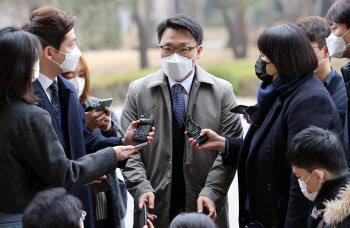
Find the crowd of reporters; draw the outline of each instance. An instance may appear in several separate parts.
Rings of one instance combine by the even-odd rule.
[[[350,159],[349,126],[350,63],[343,67],[340,75],[331,65],[331,58],[350,58],[350,0],[338,0],[330,8],[325,18],[313,16],[301,19],[294,24],[277,25],[265,30],[258,39],[257,46],[260,52],[255,65],[256,75],[261,81],[257,94],[257,103],[238,112],[233,109],[237,105],[231,84],[208,73],[197,64],[203,50],[203,31],[198,22],[182,14],[167,18],[159,24],[157,31],[162,69],[152,74],[131,83],[119,122],[113,110],[107,106],[101,111],[84,111],[91,105],[101,100],[90,95],[90,74],[86,61],[75,43],[76,37],[74,29],[75,17],[53,7],[45,7],[33,11],[29,20],[22,28],[7,27],[0,30],[0,142],[0,174],[3,184],[0,190],[0,227],[24,228],[47,227],[125,227],[124,219],[127,207],[127,190],[135,200],[134,215],[134,226],[163,227],[229,227],[227,192],[237,171],[239,202],[229,202],[239,206],[239,227],[350,227],[350,197],[349,164]],[[154,125],[147,137],[148,146],[135,148],[140,142],[134,140],[135,129],[140,122],[139,118],[153,108]],[[196,125],[193,119],[203,127],[199,135],[207,139],[199,144],[196,139],[187,137],[189,123]],[[98,185],[106,179],[111,189],[93,193],[89,186]],[[251,125],[244,138],[240,115]],[[142,224],[139,215],[145,204],[148,212]],[[115,170],[121,168],[125,181],[118,179]]]

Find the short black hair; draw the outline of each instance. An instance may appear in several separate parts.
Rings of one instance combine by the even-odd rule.
[[[55,49],[60,50],[61,43],[65,40],[66,36],[65,35],[74,27],[75,21],[75,16],[70,15],[63,11],[53,7],[48,6],[35,10],[31,13],[29,22],[21,27],[22,29],[38,36],[40,39],[43,48],[44,48],[50,45],[54,47]]]
[[[317,168],[322,168],[330,172],[330,173],[340,175],[347,171],[347,164],[344,150],[343,146],[336,133],[331,131],[316,127],[312,126],[303,130],[299,133],[295,135],[291,141],[288,149],[286,155],[287,161],[292,165],[306,170],[310,173]]]
[[[158,38],[159,43],[160,43],[163,33],[166,28],[171,28],[176,30],[183,29],[188,30],[197,42],[197,45],[201,45],[203,40],[203,30],[199,23],[193,19],[182,14],[178,14],[176,15],[171,17],[164,20],[159,24],[157,28]]]
[[[318,63],[316,55],[304,31],[296,25],[292,24],[285,24],[283,25],[278,25],[267,29],[261,34],[257,42],[260,52],[264,53],[276,67],[280,77],[284,77],[289,78],[306,76],[313,72],[317,67]]]
[[[329,26],[333,22],[342,24],[346,24],[347,28],[350,28],[350,0],[339,0],[334,3],[333,4],[328,11],[326,17],[327,23]]]
[[[60,188],[55,188],[46,190],[41,192],[38,192],[30,204],[26,208],[23,214],[22,223],[24,228],[44,228],[42,227],[58,228],[62,227],[69,228],[79,228],[80,226],[81,211],[83,207],[81,201],[75,197],[66,193],[68,192],[64,188]]]
[[[9,104],[12,97],[18,99],[30,104],[35,104],[37,100],[33,91],[31,81],[33,73],[33,68],[37,60],[40,59],[42,50],[40,42],[37,37],[29,33],[14,27],[7,27],[0,30],[0,104]]]
[[[326,40],[327,37],[331,34],[331,30],[325,19],[318,16],[310,16],[312,17],[307,17],[297,22],[297,25],[301,28],[302,28],[305,33],[310,41],[311,42],[316,42],[318,45],[319,49],[321,49],[327,45]]]
[[[208,216],[201,213],[183,213],[176,216],[171,223],[169,228],[216,228],[215,224]]]

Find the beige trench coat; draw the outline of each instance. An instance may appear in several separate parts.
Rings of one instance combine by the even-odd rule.
[[[170,199],[171,194],[172,168],[172,112],[171,97],[166,77],[161,69],[157,72],[135,81],[130,84],[125,104],[123,108],[120,125],[122,129],[120,133],[126,130],[132,120],[136,120],[150,108],[155,105],[157,106],[150,111],[154,116],[156,132],[153,140],[150,145],[133,154],[129,159],[123,173],[128,190],[135,200],[134,227],[139,227],[139,219],[138,200],[141,195],[147,192],[155,192],[155,209],[151,212],[159,217],[153,222],[156,228],[169,227]],[[191,147],[186,136],[184,152],[184,159],[183,166],[186,189],[186,212],[197,212],[197,200],[200,195],[210,198],[215,203],[218,216],[216,222],[220,228],[229,227],[228,214],[227,193],[236,171],[223,165],[221,154],[216,150],[198,151]],[[195,77],[190,94],[187,113],[203,128],[209,128],[223,136],[242,137],[242,127],[239,116],[230,112],[236,104],[232,86],[229,82],[211,75],[197,65]]]

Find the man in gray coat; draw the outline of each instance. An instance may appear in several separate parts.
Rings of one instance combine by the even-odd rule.
[[[188,141],[189,137],[184,134],[187,127],[191,128],[191,124],[187,124],[190,115],[201,127],[214,129],[222,135],[229,135],[235,137],[242,137],[242,128],[239,116],[229,111],[236,105],[235,98],[231,84],[208,73],[196,64],[202,51],[203,30],[197,22],[190,18],[183,15],[176,15],[161,22],[157,28],[162,65],[162,69],[157,72],[135,81],[130,84],[126,101],[124,105],[120,125],[121,129],[126,129],[133,119],[137,119],[149,109],[156,106],[149,111],[153,116],[157,132],[152,143],[131,156],[123,172],[128,190],[135,199],[134,227],[139,227],[139,213],[143,205],[147,204],[150,213],[149,217],[153,220],[155,227],[169,227],[170,221],[181,212],[191,212],[196,211],[206,213],[222,228],[229,227],[228,214],[227,193],[234,176],[234,170],[230,167],[223,166],[221,154],[217,150],[203,151],[196,151]]]

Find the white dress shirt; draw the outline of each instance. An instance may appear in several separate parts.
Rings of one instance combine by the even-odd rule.
[[[51,103],[51,89],[49,88],[50,86],[53,82],[53,80],[52,80],[46,76],[41,73],[40,72],[38,79],[37,79],[43,88],[47,96],[47,97]],[[57,75],[55,78],[55,81],[57,81]]]
[[[171,90],[171,96],[173,95],[174,91],[174,90],[173,86],[176,84],[180,84],[182,85],[184,89],[182,89],[181,94],[181,98],[183,99],[185,106],[186,113],[187,111],[189,96],[193,80],[195,72],[195,70],[193,70],[193,73],[187,78],[183,81],[182,82],[178,82],[174,80],[169,77],[168,76],[169,82],[169,83]]]

